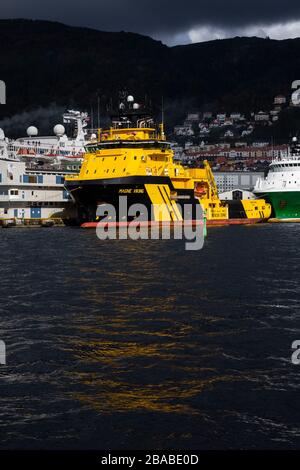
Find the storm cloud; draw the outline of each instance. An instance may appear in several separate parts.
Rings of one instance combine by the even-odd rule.
[[[86,0],[81,2],[72,0],[1,0],[1,18],[26,18],[59,21],[70,25],[91,27],[96,29],[108,31],[118,31],[123,30],[146,34],[171,44],[202,41],[216,38],[247,35],[268,36],[276,38],[293,37],[300,36],[300,0],[288,0],[284,2],[277,2],[273,0],[157,0],[150,2],[146,0]]]

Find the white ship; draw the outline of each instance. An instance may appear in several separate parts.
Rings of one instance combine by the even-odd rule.
[[[69,196],[64,187],[64,175],[80,171],[85,149],[85,144],[88,139],[87,127],[88,114],[71,110],[63,115],[63,123],[75,123],[75,138],[67,138],[63,124],[54,126],[54,136],[39,136],[37,127],[30,126],[27,130],[27,137],[12,140],[5,137],[4,131],[0,128],[0,224],[9,221],[16,223],[26,223],[33,220],[55,219],[69,221],[72,217],[72,204]],[[91,139],[96,138],[93,133]]]
[[[282,152],[280,157],[273,160],[270,166],[268,174],[265,178],[259,178],[256,183],[254,191],[255,195],[265,199],[272,205],[273,213],[273,217],[283,220],[291,220],[300,219],[300,146],[295,136],[291,145],[286,152]]]
[[[81,163],[84,155],[84,147],[87,140],[87,133],[88,115],[78,111],[70,110],[63,115],[63,123],[74,123],[75,129],[75,138],[69,138],[65,132],[65,127],[61,124],[54,125],[54,136],[39,136],[37,127],[29,126],[27,130],[27,136],[13,140],[6,139],[4,133],[0,131],[0,158],[7,156],[11,160],[21,160],[30,163],[35,163],[39,165],[45,163],[51,165],[65,164]],[[92,134],[91,138],[96,137]]]

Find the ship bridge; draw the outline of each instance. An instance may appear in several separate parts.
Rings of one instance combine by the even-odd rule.
[[[151,109],[144,104],[137,103],[132,95],[126,96],[122,94],[117,109],[111,112],[110,116],[111,120],[111,126],[109,130],[105,130],[99,129],[98,134],[98,142],[115,141],[143,141],[164,141],[165,139],[163,124],[160,125],[159,130],[156,129],[155,123],[152,114]]]

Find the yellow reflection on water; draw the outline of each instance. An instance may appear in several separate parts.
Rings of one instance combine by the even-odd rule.
[[[85,388],[85,391],[81,391],[71,394],[73,398],[101,413],[143,411],[198,414],[202,411],[192,405],[192,399],[200,395],[203,391],[211,389],[219,383],[236,381],[237,377],[230,375],[219,375],[214,369],[202,367],[196,364],[188,364],[193,355],[192,351],[194,344],[188,347],[177,341],[162,343],[143,344],[131,341],[105,340],[101,341],[81,341],[76,343],[75,359],[85,364],[85,369],[89,366],[94,371],[73,373],[71,379]],[[178,380],[172,378],[174,372],[184,379]],[[170,375],[162,372],[170,368]],[[165,369],[160,369],[163,363]]]
[[[184,402],[197,396],[207,389],[211,388],[220,382],[225,382],[237,380],[234,376],[220,376],[209,379],[201,380],[171,381],[164,381],[159,384],[152,384],[142,385],[129,383],[116,380],[102,379],[97,378],[94,374],[79,374],[78,379],[87,386],[91,387],[91,393],[78,392],[72,395],[76,399],[85,404],[102,413],[137,411],[150,411],[170,413],[179,413],[198,414],[202,411],[197,409],[190,404]]]
[[[205,365],[219,353],[199,344],[200,337],[214,333],[215,328],[209,328],[207,332],[201,330],[201,324],[214,324],[216,316],[199,313],[199,293],[195,286],[195,279],[190,275],[188,267],[195,261],[189,257],[184,269],[179,269],[182,263],[176,263],[177,253],[170,257],[161,244],[115,243],[113,255],[103,247],[100,262],[84,268],[80,261],[76,267],[82,289],[82,304],[91,310],[80,309],[74,320],[74,326],[78,329],[77,340],[72,339],[68,348],[78,366],[77,371],[69,376],[77,391],[71,396],[100,413],[147,411],[151,412],[201,414],[201,400],[196,399],[205,391],[211,390],[219,384],[241,380],[236,375],[224,374]],[[210,294],[201,284],[201,296],[208,299]]]

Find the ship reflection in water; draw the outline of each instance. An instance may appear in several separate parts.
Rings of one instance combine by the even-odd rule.
[[[189,399],[193,398],[218,382],[236,380],[235,376],[216,376],[214,369],[202,367],[177,366],[177,374],[181,373],[183,378],[177,380],[168,378],[167,365],[173,363],[180,353],[184,361],[189,359],[188,351],[184,351],[173,342],[174,338],[165,336],[170,343],[162,347],[158,344],[146,346],[135,343],[108,342],[103,344],[92,342],[78,345],[82,353],[77,358],[89,364],[97,363],[115,370],[111,377],[101,377],[96,373],[79,373],[76,378],[92,389],[91,397],[85,393],[78,393],[73,396],[98,411],[105,412],[140,411],[138,410],[186,413],[197,413],[201,412],[189,403]],[[160,366],[166,376],[161,377],[159,383],[155,383],[155,377],[151,376],[157,360],[165,364],[165,370]],[[139,375],[131,381],[125,377],[129,375],[137,376],[137,371],[133,368],[136,361],[143,361],[147,363],[144,371],[139,370]],[[125,373],[122,369],[127,365]],[[99,331],[100,336],[105,332]]]
[[[141,448],[174,449],[263,448],[297,448],[300,437],[300,429],[297,405],[300,384],[299,369],[290,362],[292,340],[300,339],[298,270],[300,254],[297,242],[300,225],[251,226],[211,229],[204,249],[198,252],[186,252],[182,241],[98,241],[94,232],[75,229],[32,230],[14,229],[3,231],[0,243],[2,258],[0,337],[7,344],[7,366],[0,367],[0,448]]]

